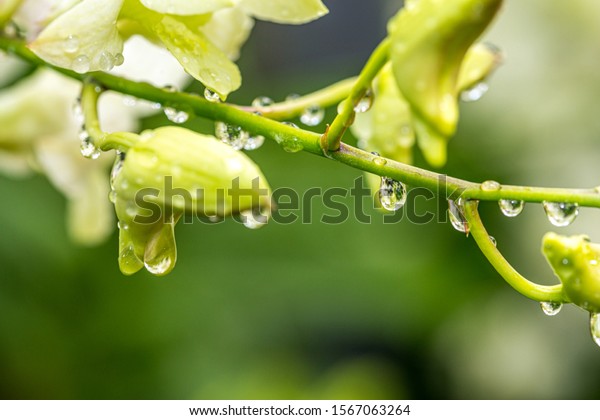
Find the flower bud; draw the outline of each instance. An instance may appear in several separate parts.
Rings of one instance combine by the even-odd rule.
[[[572,236],[568,237],[549,232],[543,238],[542,252],[563,285],[563,292],[570,301],[584,309],[595,313],[600,311],[600,245],[592,243],[586,235]]]
[[[388,28],[391,38],[391,59],[397,84],[403,96],[409,103],[415,119],[421,121],[417,126],[417,136],[427,136],[426,143],[432,145],[432,151],[427,158],[432,165],[440,166],[445,163],[445,140],[454,134],[458,120],[458,78],[465,55],[471,46],[489,24],[502,4],[502,0],[462,0],[452,1],[421,0],[409,2],[390,22]]]
[[[139,270],[143,265],[154,274],[166,274],[175,266],[176,254],[174,226],[182,215],[187,214],[202,217],[217,217],[241,213],[245,215],[250,211],[259,211],[265,222],[270,212],[270,189],[261,171],[248,157],[210,136],[202,135],[180,127],[162,127],[143,132],[136,143],[128,150],[123,162],[117,162],[112,181],[115,205],[120,227],[119,262],[121,270],[126,274],[131,274]]]

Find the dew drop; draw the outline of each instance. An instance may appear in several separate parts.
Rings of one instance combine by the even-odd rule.
[[[488,180],[488,181],[483,182],[480,187],[482,191],[497,191],[501,189],[501,185],[497,182],[492,180]]]
[[[374,99],[374,95],[372,90],[368,89],[363,96],[355,106],[354,111],[358,113],[363,113],[369,111],[373,103]]]
[[[249,133],[245,131],[239,126],[229,124],[222,122],[215,122],[215,134],[218,139],[225,143],[229,145],[236,150],[240,150],[244,148],[249,138]]]
[[[545,315],[549,316],[553,316],[558,314],[561,310],[562,308],[562,304],[558,302],[541,302],[540,305]]]
[[[120,66],[124,64],[125,59],[123,55],[124,54],[118,53],[114,55],[114,66]]]
[[[274,103],[272,99],[268,97],[264,96],[259,96],[252,101],[252,107],[257,108],[263,108],[271,106]]]
[[[261,135],[253,135],[249,137],[244,146],[244,150],[250,151],[255,150],[261,147],[265,141],[265,137]]]
[[[524,201],[511,199],[501,199],[498,203],[501,211],[505,216],[510,217],[515,217],[519,215],[522,211],[524,207]]]
[[[144,263],[145,268],[151,273],[155,275],[162,275],[166,273],[171,269],[173,265],[173,261],[171,257],[171,253],[167,252],[160,254],[153,258],[148,260],[145,260]]]
[[[90,68],[90,60],[88,56],[86,55],[80,55],[75,58],[71,64],[72,69],[76,72],[81,74],[84,73],[88,72]]]
[[[112,189],[115,189],[115,185],[116,179],[122,170],[124,165],[125,153],[123,153],[119,151],[117,151],[115,161],[112,167],[110,177],[110,184]]]
[[[574,221],[578,214],[579,210],[578,204],[574,203],[559,203],[543,201],[543,205],[544,209],[549,220],[554,226],[560,227],[564,227],[570,225]]]
[[[389,211],[396,211],[402,208],[406,202],[407,196],[407,191],[405,185],[401,182],[388,177],[382,177],[380,187],[378,193],[380,202],[383,208]]]
[[[489,237],[490,240],[494,246],[495,247],[497,247],[497,240],[494,238],[496,237],[490,236]]]
[[[283,123],[283,124],[293,128],[299,128],[295,123],[287,121],[286,121],[284,122]]]
[[[299,94],[295,93],[290,93],[292,94],[287,95],[285,99],[286,102],[298,100],[301,96]]]
[[[103,51],[98,59],[98,65],[100,69],[101,70],[107,72],[113,69],[115,65],[115,60],[112,54],[106,51]]]
[[[81,141],[80,146],[81,154],[86,158],[94,160],[100,156],[100,151],[95,145],[92,139],[87,132],[88,131],[83,130],[80,134],[80,139]]]
[[[308,126],[317,126],[324,120],[325,112],[323,108],[317,105],[312,105],[305,109],[300,117],[300,121],[304,124]]]
[[[79,48],[80,44],[79,37],[75,35],[70,35],[65,38],[64,44],[64,48],[65,52],[70,53],[75,53]]]
[[[281,145],[283,149],[283,150],[289,153],[296,153],[302,151],[304,147],[300,140],[297,138],[293,136],[287,136],[281,141]]]
[[[376,157],[373,159],[373,163],[378,166],[384,166],[387,164],[387,160],[384,158],[380,157]]]
[[[262,227],[267,224],[268,217],[251,209],[247,210],[243,210],[240,214],[243,225],[247,228],[254,230],[258,229]]]
[[[480,82],[471,88],[466,90],[462,91],[460,97],[463,102],[473,102],[477,101],[482,98],[489,89],[488,84],[484,82]]]
[[[217,103],[221,102],[220,96],[215,92],[209,88],[205,88],[204,93],[204,98],[208,101],[213,103]]]
[[[135,107],[137,104],[137,98],[127,95],[123,97],[123,104],[128,107]]]
[[[164,109],[164,113],[169,120],[174,123],[179,124],[185,123],[189,119],[189,115],[187,112],[179,110],[169,107],[165,107]]]
[[[117,197],[117,193],[116,191],[111,189],[108,196],[110,202],[114,204],[115,202],[116,204]]]
[[[599,346],[600,346],[600,313],[592,313],[590,317],[590,331],[593,339],[595,343]]]
[[[73,104],[72,108],[72,112],[74,117],[77,124],[82,125],[84,124],[84,116],[80,98],[78,98]]]
[[[449,218],[452,225],[454,229],[460,232],[464,233],[468,233],[469,229],[468,223],[464,215],[462,199],[459,198],[458,200],[448,200],[448,207]]]

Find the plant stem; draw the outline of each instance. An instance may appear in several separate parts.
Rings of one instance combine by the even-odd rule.
[[[32,53],[22,41],[9,39],[0,37],[0,48],[16,55],[22,59],[38,66],[46,66],[68,77],[82,81],[90,76],[105,88],[150,101],[193,112],[198,116],[240,126],[254,134],[260,134],[284,145],[290,142],[297,142],[305,151],[335,160],[352,167],[381,176],[386,176],[416,187],[425,187],[445,198],[461,196],[466,199],[497,201],[501,199],[516,199],[531,202],[540,202],[544,201],[577,203],[581,206],[600,208],[600,192],[596,189],[574,189],[540,188],[524,186],[502,186],[499,190],[491,191],[481,190],[481,184],[458,179],[391,160],[378,158],[366,151],[341,143],[337,151],[330,153],[323,151],[321,147],[321,134],[289,126],[226,104],[210,102],[196,95],[180,92],[174,92],[156,87],[146,83],[130,81],[107,73],[97,72],[85,75],[49,65]],[[352,90],[358,92],[370,77],[375,75],[377,66],[373,64],[368,72],[363,72],[354,85]],[[117,149],[133,141],[133,134],[123,133],[123,144],[113,145]],[[374,62],[379,63],[384,59],[385,42],[378,47],[379,53],[371,56],[379,58]],[[109,148],[107,143],[102,147]]]
[[[340,147],[341,139],[345,131],[352,123],[355,113],[355,107],[371,87],[372,82],[383,66],[387,63],[389,50],[390,41],[386,37],[373,52],[354,84],[347,98],[343,103],[340,112],[333,121],[326,134],[327,147],[329,151],[337,151]]]
[[[296,117],[302,114],[308,107],[316,105],[326,108],[337,104],[347,97],[356,81],[358,77],[352,77],[333,84],[322,89],[300,97],[271,105],[267,107],[237,106],[240,109],[247,112],[260,112],[263,116],[271,119],[280,120],[288,119]]]
[[[477,209],[478,205],[478,201],[466,201],[464,205],[464,213],[469,225],[469,231],[479,247],[481,251],[499,274],[505,279],[507,283],[517,291],[526,297],[541,302],[550,302],[563,303],[568,302],[562,291],[562,285],[547,286],[539,285],[528,280],[516,271],[506,260],[497,248],[487,232],[481,220]]]

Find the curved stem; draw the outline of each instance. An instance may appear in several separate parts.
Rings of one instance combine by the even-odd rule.
[[[337,151],[340,147],[341,139],[345,131],[352,123],[354,116],[356,106],[370,88],[373,80],[388,60],[390,40],[385,38],[374,51],[355,82],[349,95],[343,103],[340,112],[333,121],[326,134],[327,147],[329,151]]]
[[[335,83],[324,88],[300,97],[282,102],[276,103],[267,107],[238,106],[238,108],[247,112],[259,112],[265,117],[277,120],[282,120],[296,117],[302,114],[308,107],[316,105],[326,108],[337,104],[347,97],[356,81],[358,77],[353,77]]]
[[[464,205],[464,213],[469,225],[469,230],[481,251],[499,274],[505,279],[507,283],[524,296],[540,302],[551,302],[564,303],[568,301],[562,292],[562,285],[547,286],[539,285],[528,280],[516,271],[506,260],[497,248],[487,232],[481,220],[477,209],[478,205],[478,201],[466,201]]]
[[[330,158],[352,167],[375,174],[392,178],[414,186],[424,187],[446,198],[458,198],[494,201],[502,199],[516,199],[531,202],[540,202],[544,201],[577,203],[581,206],[600,208],[600,192],[596,189],[573,189],[541,188],[525,186],[503,186],[497,191],[482,190],[481,184],[455,178],[391,160],[379,158],[363,150],[341,143],[336,152],[326,153],[321,147],[321,134],[289,126],[273,120],[247,112],[231,105],[210,102],[198,96],[180,92],[173,92],[153,86],[147,83],[135,82],[102,72],[95,72],[90,75],[105,88],[150,101],[192,111],[197,115],[216,121],[222,121],[240,126],[254,134],[262,135],[284,145],[291,143],[300,145],[305,151]],[[10,52],[35,65],[48,67],[71,78],[83,81],[89,76],[49,65],[32,53],[22,41],[0,38],[0,48]],[[104,148],[124,148],[134,140],[132,134],[122,133],[122,143],[113,145],[103,144]],[[364,79],[359,78],[354,87],[359,86]]]

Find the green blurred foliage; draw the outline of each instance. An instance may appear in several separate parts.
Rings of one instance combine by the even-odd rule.
[[[553,319],[544,317],[538,307],[510,290],[489,266],[470,238],[453,231],[448,223],[411,224],[406,218],[393,224],[383,224],[381,214],[371,208],[372,224],[363,224],[351,219],[340,225],[325,225],[318,220],[329,211],[313,200],[312,223],[274,224],[253,232],[232,220],[213,225],[198,223],[177,226],[179,261],[172,275],[160,279],[143,272],[126,278],[117,270],[117,233],[103,246],[87,250],[69,243],[65,232],[65,201],[44,179],[37,177],[24,181],[0,179],[0,290],[0,398],[148,399],[413,398],[599,398],[600,352],[588,336],[585,313],[567,309]],[[576,2],[581,13],[559,14],[566,6],[539,1],[533,1],[539,9],[511,3],[490,38],[507,50],[509,61],[492,81],[491,91],[480,103],[464,106],[460,131],[450,144],[448,174],[474,180],[496,179],[504,183],[587,186],[598,182],[600,169],[589,156],[596,152],[597,123],[587,118],[598,110],[590,105],[600,81],[586,57],[553,42],[553,31],[576,33],[573,41],[598,53],[597,31],[576,20],[586,16],[585,1]],[[385,16],[400,2],[376,2],[328,2],[333,15],[309,26],[292,29],[259,23],[240,63],[247,84],[231,100],[245,104],[262,93],[280,100],[292,89],[302,93],[357,72],[384,29]],[[251,154],[268,177],[273,188],[288,187],[301,193],[312,187],[351,187],[359,171],[308,154],[288,154],[270,142]],[[529,205],[517,220],[506,220],[492,203],[482,205],[482,216],[504,252],[515,265],[536,280],[554,282],[539,253],[541,233],[550,228],[538,206]],[[314,36],[317,26],[342,33],[377,12],[372,36],[361,37],[361,51],[331,39],[322,42],[323,72],[319,66],[318,44],[301,42]],[[280,55],[269,64],[268,34],[290,48],[296,60],[292,70]],[[587,210],[571,229],[592,235],[599,233],[594,212]],[[518,59],[545,50],[543,63],[562,63],[556,67],[535,67],[536,60]],[[417,211],[438,211],[438,202],[416,201]],[[560,120],[544,98],[555,99],[566,116]],[[577,138],[565,138],[560,127],[576,124]],[[211,123],[195,118],[188,125],[210,131]],[[145,121],[148,127],[167,123],[161,115]],[[290,30],[301,40],[272,35]],[[338,29],[329,28],[327,18],[342,23]],[[331,60],[327,53],[350,51]]]

